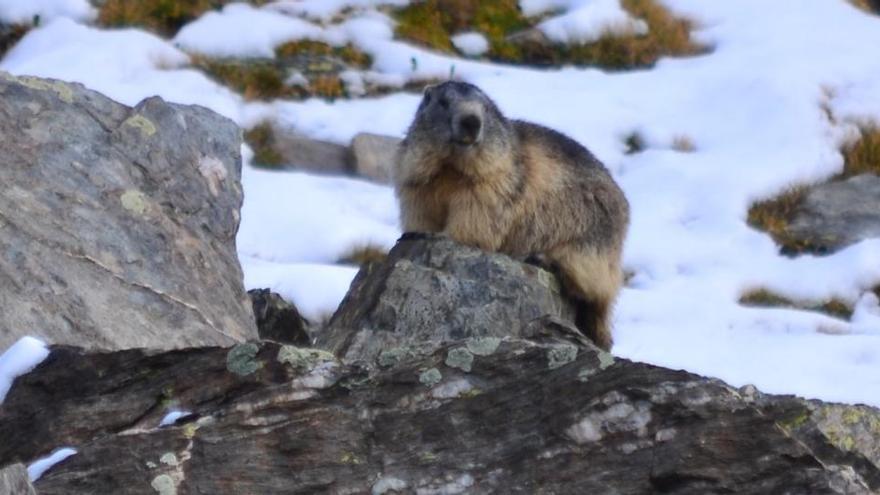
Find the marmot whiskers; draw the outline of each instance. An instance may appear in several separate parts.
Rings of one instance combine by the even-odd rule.
[[[539,256],[550,262],[560,275],[567,292],[579,302],[578,327],[599,346],[607,350],[611,348],[610,311],[622,284],[621,253],[629,221],[629,205],[624,195],[607,170],[587,149],[563,134],[535,124],[505,118],[491,99],[474,85],[450,81],[428,88],[400,149],[395,167],[395,185],[400,204],[402,227],[406,232],[441,232],[461,243],[521,258]]]

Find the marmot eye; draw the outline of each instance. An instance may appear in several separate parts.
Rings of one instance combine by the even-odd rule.
[[[446,98],[441,98],[439,101],[440,106],[444,109],[448,109],[449,105],[449,100]]]

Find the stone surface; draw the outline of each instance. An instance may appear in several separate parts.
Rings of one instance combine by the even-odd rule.
[[[0,411],[0,465],[32,461],[60,445],[76,446],[77,454],[48,470],[34,485],[40,494],[99,493],[351,493],[542,493],[695,494],[718,493],[863,494],[880,492],[880,410],[863,406],[850,406],[761,394],[752,387],[735,390],[720,381],[614,357],[596,348],[570,326],[548,273],[503,257],[463,247],[441,238],[412,236],[403,238],[386,261],[363,270],[335,320],[331,341],[351,362],[347,364],[325,350],[260,342],[159,352],[136,349],[102,353],[58,345],[34,371],[16,379]],[[379,352],[359,342],[368,329],[385,347]],[[173,409],[189,412],[169,426],[158,426]]]
[[[108,349],[147,347],[174,348],[198,345],[228,345],[257,335],[235,250],[235,241],[242,195],[240,184],[240,131],[234,123],[204,108],[169,104],[154,96],[131,109],[77,84],[28,77],[16,78],[0,71],[0,257],[0,348],[6,347],[23,335],[32,335],[48,341]]]
[[[26,467],[22,464],[14,464],[0,470],[0,495],[35,495],[34,489],[29,480]]]
[[[354,174],[382,183],[390,183],[392,179],[392,171],[395,158],[401,139],[389,136],[367,133],[358,133],[352,140],[351,148],[354,161]]]
[[[308,323],[300,314],[294,305],[286,301],[279,295],[267,289],[254,289],[247,292],[252,301],[259,337],[264,340],[271,340],[279,343],[306,346],[310,345],[311,341],[307,327]]]
[[[872,174],[862,174],[843,181],[837,181],[821,184],[810,190],[803,204],[798,210],[787,228],[786,233],[794,241],[816,246],[823,252],[831,252],[868,238],[880,237],[880,177]]]
[[[273,146],[275,150],[281,157],[284,168],[330,174],[350,174],[352,170],[351,153],[348,146],[307,137],[283,126],[272,124],[273,134]]]
[[[462,246],[442,237],[419,234],[405,234],[381,264],[367,264],[357,275],[346,297],[325,329],[316,335],[316,345],[336,353],[348,361],[361,360],[373,362],[381,353],[419,345],[432,340],[446,341],[471,337],[529,336],[535,325],[548,318],[566,322],[573,321],[573,309],[560,294],[560,286],[552,275],[536,266],[520,263],[504,255],[486,253],[478,249]]]
[[[204,348],[150,354],[138,349],[98,354],[67,347],[55,348],[45,363],[16,382],[0,412],[0,464],[34,458],[61,444],[76,445],[78,454],[51,468],[34,484],[40,494],[95,493],[155,494],[158,486],[181,493],[366,493],[395,485],[400,493],[603,493],[641,494],[646,493],[872,493],[880,489],[878,465],[851,445],[842,445],[820,431],[811,403],[790,397],[763,396],[759,402],[717,381],[682,372],[616,359],[547,325],[539,338],[501,338],[496,347],[477,344],[469,371],[446,363],[454,350],[468,349],[469,340],[448,342],[371,371],[338,363],[329,354],[270,343],[254,344],[250,372],[241,375],[230,361],[230,349]],[[161,417],[174,407],[194,413],[167,427],[158,427]],[[858,413],[869,421],[880,421],[879,411],[863,407]],[[794,429],[811,430],[812,437],[795,435]],[[569,356],[554,367],[554,354]]]

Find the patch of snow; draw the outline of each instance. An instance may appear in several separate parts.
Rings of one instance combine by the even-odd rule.
[[[173,40],[175,44],[187,51],[215,57],[261,57],[274,58],[276,47],[286,42],[307,39],[322,41],[334,41],[336,45],[340,40],[329,40],[324,29],[310,22],[283,14],[277,11],[264,8],[259,8],[243,3],[227,4],[221,11],[209,11],[194,21],[182,27]]]
[[[191,415],[192,413],[188,411],[176,410],[172,410],[163,417],[159,424],[159,427],[173,425],[177,420]]]
[[[203,105],[238,122],[241,117],[241,97],[212,81],[201,72],[183,67],[190,62],[188,56],[157,36],[135,29],[104,30],[78,24],[69,19],[59,19],[31,31],[10,50],[0,62],[0,69],[16,75],[30,75],[80,83],[126,105],[133,106],[145,98],[156,95],[172,102]]]
[[[619,0],[571,0],[567,2],[553,2],[555,8],[565,8],[565,13],[542,22],[537,26],[552,42],[566,44],[580,44],[594,42],[607,33],[616,34],[647,34],[648,26],[645,21],[633,18],[621,5]],[[530,4],[529,9],[536,8]]]
[[[397,7],[402,7],[409,4],[409,0],[292,0],[284,0],[271,3],[265,7],[291,14],[299,15],[305,17],[323,21],[328,21],[332,18],[346,9],[354,9],[361,10],[385,5]]]
[[[481,33],[475,32],[467,32],[452,36],[451,40],[454,46],[464,55],[472,57],[477,57],[487,52],[489,48],[489,44],[486,38]]]
[[[58,463],[77,453],[76,449],[66,447],[55,450],[50,456],[39,459],[28,465],[27,469],[30,481],[33,482],[37,481],[45,472]]]
[[[38,17],[41,24],[60,17],[65,17],[80,21],[91,21],[97,16],[97,11],[88,0],[0,0],[0,23],[7,24],[30,24]]]
[[[1,405],[15,378],[24,374],[30,371],[43,361],[49,355],[49,351],[46,347],[45,343],[33,337],[23,337],[7,349],[0,357],[0,403]]]

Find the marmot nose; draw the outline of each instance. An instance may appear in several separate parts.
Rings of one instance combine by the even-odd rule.
[[[471,114],[467,114],[462,116],[458,119],[456,129],[455,128],[456,139],[459,141],[470,144],[478,141],[480,137],[482,124],[481,120],[477,115]]]

